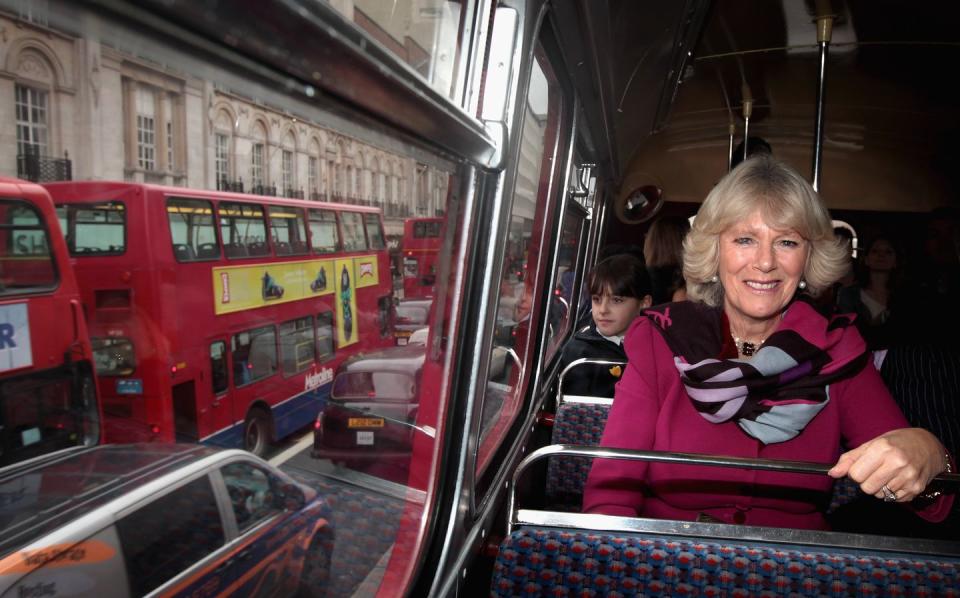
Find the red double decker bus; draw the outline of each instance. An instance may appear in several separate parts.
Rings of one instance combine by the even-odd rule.
[[[436,268],[442,237],[443,218],[409,218],[404,221],[404,231],[401,243],[401,250],[403,261],[403,286],[405,298],[425,298],[434,296],[436,288]]]
[[[0,467],[71,446],[96,444],[100,438],[101,427],[90,341],[82,312],[79,293],[50,197],[39,185],[13,179],[0,178]]]
[[[392,344],[392,288],[380,211],[374,208],[130,183],[79,182],[49,184],[84,298],[100,384],[107,441],[196,441],[225,446],[242,446],[261,455],[270,441],[282,438],[312,422],[326,400],[335,369],[343,359],[359,351]]]

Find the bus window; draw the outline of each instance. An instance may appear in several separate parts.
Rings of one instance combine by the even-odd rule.
[[[479,448],[476,461],[476,472],[483,481],[482,475],[521,410],[524,392],[536,355],[533,350],[537,332],[536,296],[542,285],[538,280],[541,263],[547,250],[543,243],[545,214],[549,199],[551,161],[558,138],[558,122],[560,114],[560,91],[542,48],[538,45],[532,69],[520,142],[522,155],[516,176],[511,218],[507,235],[491,361],[506,350],[511,350],[519,361],[510,365],[509,371],[499,373],[497,381],[489,381],[483,400]]]
[[[220,251],[217,241],[212,205],[210,201],[176,198],[170,198],[167,202],[167,213],[175,257],[179,262],[209,259],[216,259],[220,257]]]
[[[317,356],[318,360],[322,362],[331,359],[334,355],[335,351],[334,338],[334,321],[332,312],[323,312],[318,315],[316,320]]]
[[[109,338],[91,338],[96,372],[99,376],[127,376],[132,374],[136,367],[136,358],[133,343],[129,338],[117,337]]]
[[[236,386],[242,386],[273,375],[276,371],[276,334],[273,326],[265,326],[233,335],[231,342],[231,349],[233,356],[234,382]]]
[[[554,277],[555,285],[549,299],[547,310],[548,317],[546,364],[557,353],[574,319],[572,311],[577,305],[578,297],[574,296],[574,285],[576,278],[576,268],[582,244],[585,240],[584,229],[584,212],[576,205],[570,205],[567,209],[561,224],[560,244]]]
[[[226,344],[222,341],[216,341],[210,345],[211,376],[212,384],[212,388],[214,395],[220,394],[226,391],[228,387],[228,374],[226,354]]]
[[[121,202],[109,202],[104,204],[83,206],[73,205],[67,207],[66,221],[68,226],[63,229],[70,254],[76,256],[95,255],[122,255],[126,249],[126,226],[125,205]]]
[[[57,275],[50,249],[48,234],[36,209],[25,202],[14,200],[0,200],[0,296],[35,290],[39,291],[56,287]]]
[[[306,235],[304,218],[302,210],[296,208],[279,206],[270,206],[269,211],[272,241],[277,255],[302,255],[307,253]]]
[[[440,237],[440,221],[426,220],[424,221],[418,221],[414,223],[414,238],[420,239],[425,238],[436,238]]]
[[[382,249],[386,246],[381,227],[379,214],[364,214],[364,222],[370,249]]]
[[[220,230],[227,258],[241,258],[267,255],[270,251],[266,241],[266,227],[264,221],[264,212],[262,206],[256,205],[224,202],[219,205]]]
[[[341,221],[343,229],[344,243],[344,251],[354,251],[367,249],[367,244],[365,236],[361,214],[353,212],[341,212]]]
[[[308,316],[303,318],[281,323],[279,327],[281,359],[282,369],[285,376],[289,376],[305,370],[313,363],[315,356],[315,348],[312,318]]]
[[[309,209],[309,216],[312,250],[317,253],[331,253],[337,251],[340,245],[335,212],[330,210],[314,209]]]

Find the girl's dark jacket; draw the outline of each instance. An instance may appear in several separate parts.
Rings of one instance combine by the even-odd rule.
[[[575,367],[565,376],[562,390],[564,395],[579,395],[614,398],[614,386],[619,380],[625,367],[619,366],[588,364],[583,364]],[[626,354],[622,346],[606,339],[597,332],[595,324],[591,324],[577,332],[564,348],[561,359],[561,371],[572,362],[581,358],[587,358],[626,361]]]

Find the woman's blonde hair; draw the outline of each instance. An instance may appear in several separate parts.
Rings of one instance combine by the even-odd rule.
[[[765,223],[772,228],[794,230],[809,242],[810,248],[803,275],[809,293],[816,295],[842,277],[850,267],[845,243],[834,236],[831,219],[817,194],[802,176],[785,164],[767,155],[759,155],[743,162],[722,179],[710,192],[696,215],[691,229],[684,241],[684,274],[689,298],[716,307],[723,303],[724,289],[716,279],[719,267],[719,236],[734,224],[748,219],[758,209]]]

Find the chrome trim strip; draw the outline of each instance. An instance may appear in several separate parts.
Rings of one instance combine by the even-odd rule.
[[[775,545],[788,544],[821,548],[825,547],[914,554],[925,554],[935,556],[947,556],[960,558],[960,542],[845,533],[838,532],[694,522],[627,517],[593,514],[570,513],[521,509],[517,514],[517,525],[522,525],[665,536],[669,539],[727,540]]]
[[[610,406],[614,403],[612,398],[598,397],[582,395],[564,395],[560,394],[560,404],[585,404]]]

